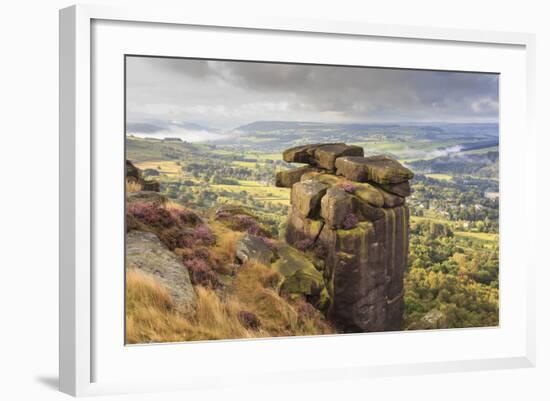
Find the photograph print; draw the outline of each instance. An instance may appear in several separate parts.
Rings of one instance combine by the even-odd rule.
[[[363,66],[326,65],[138,56],[125,57],[125,184],[126,237],[125,242],[125,343],[136,344],[482,327],[499,326],[499,75],[490,73],[378,68]]]

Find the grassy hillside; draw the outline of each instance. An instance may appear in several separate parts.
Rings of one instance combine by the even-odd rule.
[[[258,151],[264,153],[280,152],[286,148],[308,143],[341,142],[363,146],[367,154],[387,153],[401,160],[429,159],[447,153],[447,149],[458,147],[465,149],[483,148],[498,145],[498,124],[440,124],[436,123],[426,124],[350,124],[274,121],[259,121],[237,128],[234,134],[225,139],[209,142],[236,151]]]
[[[188,270],[197,298],[197,304],[193,313],[179,311],[168,291],[155,277],[140,270],[129,268],[126,273],[126,342],[130,344],[145,343],[307,335],[335,333],[333,329],[318,310],[301,297],[282,294],[279,287],[282,277],[269,266],[256,261],[249,261],[239,266],[234,264],[237,243],[245,231],[253,232],[270,244],[275,241],[256,219],[247,219],[248,224],[232,225],[230,220],[221,220],[197,213],[174,202],[160,204],[133,202],[127,208],[127,229],[154,232],[166,247],[174,252]]]
[[[406,275],[406,313],[403,329],[424,328],[426,317],[434,311],[443,314],[448,327],[490,326],[498,323],[499,269],[499,199],[486,194],[498,194],[498,152],[494,152],[495,147],[472,149],[450,154],[444,149],[461,144],[486,144],[495,139],[493,127],[477,126],[354,126],[350,132],[349,127],[306,125],[297,130],[295,124],[265,124],[246,127],[242,135],[232,141],[201,144],[127,137],[127,156],[150,178],[161,182],[161,193],[172,201],[172,207],[184,207],[207,221],[216,243],[199,246],[208,254],[206,266],[201,262],[199,267],[212,271],[226,289],[222,292],[205,281],[198,292],[200,312],[192,318],[177,314],[159,286],[146,277],[132,273],[128,275],[129,342],[160,341],[205,338],[238,338],[331,332],[326,323],[304,305],[277,295],[270,286],[262,284],[266,266],[249,266],[237,280],[228,280],[226,268],[230,266],[236,231],[211,219],[216,209],[224,205],[239,205],[251,208],[258,222],[274,240],[284,233],[289,206],[289,189],[274,187],[275,172],[292,167],[281,160],[279,149],[306,141],[335,141],[361,144],[367,153],[386,153],[406,161],[417,175],[412,182],[413,193],[408,202],[411,210],[411,227],[409,269]],[[238,321],[240,311],[250,312],[264,323],[261,328],[245,327]],[[195,256],[178,251],[182,260],[193,260]],[[271,308],[277,309],[277,316],[269,316],[266,311]]]
[[[494,151],[481,153],[481,152],[474,153],[470,152],[464,153],[460,152],[438,157],[428,160],[419,160],[408,163],[416,171],[422,173],[429,173],[469,175],[474,177],[493,178],[498,179],[498,173],[499,153]]]

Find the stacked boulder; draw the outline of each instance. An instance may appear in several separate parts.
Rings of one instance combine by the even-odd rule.
[[[143,191],[147,191],[160,192],[160,183],[156,181],[143,179],[141,172],[130,160],[126,160],[126,181],[140,184]]]
[[[290,163],[305,163],[302,167],[279,172],[276,178],[276,186],[291,188],[291,207],[289,212],[285,242],[298,248],[315,250],[315,256],[322,259],[323,275],[330,300],[326,315],[342,332],[360,332],[400,330],[404,308],[403,289],[403,278],[407,263],[409,231],[409,212],[405,199],[411,192],[409,181],[413,176],[412,172],[390,157],[384,156],[364,157],[363,148],[342,143],[317,144],[294,147],[283,152],[283,159]]]

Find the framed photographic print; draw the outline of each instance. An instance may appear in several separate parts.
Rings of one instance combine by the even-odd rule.
[[[531,35],[301,20],[216,20],[153,10],[76,6],[60,11],[60,155],[61,159],[60,390],[75,395],[175,389],[194,389],[247,383],[338,378],[532,366],[534,362],[534,258],[528,233],[533,232],[535,209],[530,205],[528,188],[533,186],[534,136],[531,127],[534,39]]]

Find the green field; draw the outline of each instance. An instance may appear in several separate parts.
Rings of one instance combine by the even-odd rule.
[[[135,163],[136,167],[142,170],[151,169],[157,170],[161,175],[165,175],[174,177],[175,176],[180,176],[182,171],[181,166],[176,163],[179,163],[175,161],[159,160],[154,160],[156,161],[151,161]]]
[[[454,231],[455,236],[470,239],[481,241],[490,242],[498,242],[499,240],[499,235],[494,233],[471,232],[461,231]]]
[[[366,137],[349,141],[350,133],[343,137],[325,131],[326,139],[315,138],[311,143],[322,141],[354,143],[364,147],[366,155],[385,153],[401,160],[421,160],[414,169],[415,162],[408,166],[416,175],[411,184],[413,192],[407,201],[410,211],[410,241],[407,271],[405,275],[405,316],[404,327],[412,327],[431,311],[437,309],[448,312],[451,327],[480,327],[498,323],[498,265],[499,261],[498,202],[486,198],[486,192],[498,192],[498,160],[485,163],[486,153],[494,148],[479,149],[464,153],[479,164],[472,165],[470,160],[461,163],[462,158],[453,158],[441,167],[441,158],[436,159],[441,149],[477,139],[487,141],[485,135],[448,137],[433,133],[424,137],[419,127],[407,129],[388,128],[370,138]],[[134,138],[127,138],[127,158],[142,170],[158,170],[159,176],[145,177],[161,182],[161,192],[171,200],[198,213],[208,219],[220,205],[239,205],[248,207],[274,237],[284,237],[290,201],[290,189],[275,187],[275,172],[293,167],[282,160],[282,149],[301,144],[314,136],[314,131],[301,132],[288,129],[287,136],[277,133],[261,132],[247,140],[246,135],[225,144],[202,144]],[[486,176],[473,177],[482,168],[486,170]],[[296,141],[284,142],[289,136]],[[454,159],[463,165],[452,164]]]
[[[257,162],[243,161],[233,161],[232,164],[236,166],[243,167],[254,168],[257,164]]]
[[[263,203],[266,202],[270,202],[275,204],[288,205],[289,203],[290,189],[286,188],[280,188],[254,181],[249,181],[239,180],[239,185],[232,185],[214,184],[209,187],[216,191],[223,191],[237,193],[244,191],[248,194],[255,200]]]
[[[429,222],[433,222],[442,224],[446,224],[450,223],[450,221],[446,219],[443,218],[431,217],[417,216],[412,215],[410,218],[411,223],[418,222],[426,221]]]
[[[453,177],[451,175],[438,173],[429,173],[424,175],[428,177],[434,179],[446,181],[452,181]]]
[[[499,151],[499,147],[498,146],[495,146],[491,147],[479,149],[476,149],[467,151],[463,151],[460,153],[467,154],[483,154],[489,152],[497,152]]]
[[[282,155],[281,151],[276,153],[251,153],[250,155],[257,158],[259,160],[265,161],[268,160],[274,160],[272,161],[282,160]]]

